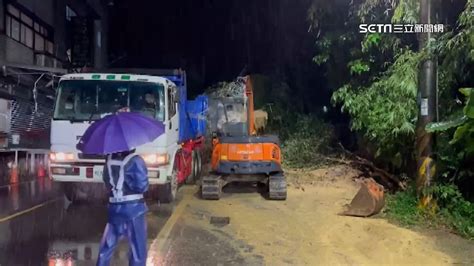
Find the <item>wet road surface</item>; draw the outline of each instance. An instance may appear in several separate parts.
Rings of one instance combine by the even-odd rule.
[[[60,186],[46,178],[20,184],[0,187],[0,265],[16,266],[29,265],[48,265],[58,260],[74,262],[69,265],[95,265],[100,241],[106,221],[106,205],[98,201],[76,204],[68,204],[65,200]],[[172,212],[173,205],[161,205],[148,203],[150,211],[147,217],[148,227],[148,237],[150,245]],[[128,246],[124,240],[115,255],[112,265],[128,265]]]
[[[307,185],[304,190],[290,186],[288,201],[267,201],[258,191],[257,187],[229,187],[220,201],[206,201],[199,198],[197,187],[187,186],[181,188],[176,205],[165,205],[149,204],[150,212],[147,217],[149,257],[147,265],[345,265],[380,265],[382,253],[385,265],[449,265],[458,264],[473,265],[474,244],[457,236],[441,231],[431,232],[419,232],[399,227],[379,218],[361,219],[337,215],[359,188],[350,178],[333,181],[322,181],[313,185]],[[0,266],[45,265],[95,265],[100,240],[106,221],[106,206],[102,203],[86,203],[67,205],[60,188],[46,179],[14,186],[0,187]],[[127,257],[128,249],[127,243],[122,241],[111,265],[128,265]],[[64,262],[69,257],[71,263],[56,264],[57,260],[62,258]]]
[[[245,202],[249,198],[258,201],[265,200],[256,187],[229,186],[224,190],[230,194],[224,194],[220,201],[210,201],[202,200],[199,196],[199,191],[197,187],[181,187],[180,192],[182,199],[150,248],[149,260],[147,265],[265,265],[264,257],[255,251],[255,247],[240,239],[235,233],[230,226],[235,221],[228,214],[234,208],[231,204],[242,205],[249,204],[254,206],[254,202]],[[233,198],[233,203],[228,202],[228,198]],[[248,213],[249,217],[259,214]],[[216,223],[211,222],[214,216]]]

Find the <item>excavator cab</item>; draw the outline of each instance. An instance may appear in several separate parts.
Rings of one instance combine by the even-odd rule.
[[[281,165],[281,153],[279,140],[277,136],[258,136],[254,123],[253,90],[250,77],[240,78],[232,84],[227,94],[211,96],[209,100],[209,122],[210,130],[213,134],[211,165],[211,170],[210,174],[202,178],[201,187],[201,194],[203,199],[217,199],[221,197],[223,187],[232,182],[245,182],[260,183],[266,185],[269,199],[282,200],[286,199],[287,194],[286,187],[286,182]]]

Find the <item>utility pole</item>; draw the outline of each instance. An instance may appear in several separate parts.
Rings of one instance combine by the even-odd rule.
[[[421,197],[421,205],[425,206],[431,201],[431,196],[423,193],[425,188],[429,187],[435,174],[436,168],[433,156],[433,147],[434,141],[433,134],[425,131],[426,125],[435,121],[436,112],[437,68],[436,58],[433,58],[431,55],[421,63],[419,83],[419,103],[418,118],[416,130],[417,183],[416,181],[418,195]],[[421,24],[434,24],[433,21],[434,16],[433,11],[433,0],[421,0],[420,11]],[[419,35],[419,47],[420,51],[429,46],[435,33],[426,30]]]

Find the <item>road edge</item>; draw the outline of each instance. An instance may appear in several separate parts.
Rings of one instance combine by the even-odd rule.
[[[183,191],[183,197],[178,203],[175,207],[172,214],[169,218],[152,243],[148,250],[148,254],[146,266],[156,266],[160,265],[166,255],[167,251],[165,249],[167,243],[172,230],[186,208],[191,195],[185,191]],[[188,189],[183,189],[184,190]]]

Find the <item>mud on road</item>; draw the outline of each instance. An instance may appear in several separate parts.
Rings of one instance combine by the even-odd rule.
[[[337,215],[352,198],[358,190],[358,185],[351,180],[355,173],[351,169],[343,167],[316,170],[312,172],[288,172],[290,183],[288,201],[267,201],[252,188],[234,188],[219,201],[203,201],[197,195],[197,188],[187,187],[181,190],[183,198],[176,210],[150,249],[154,261],[149,264],[174,265],[320,265],[351,264],[364,265],[421,265],[474,264],[474,243],[451,234],[440,231],[416,231],[399,227],[381,218],[371,218],[367,219],[341,216]],[[214,225],[210,223],[211,217],[229,217],[231,223]]]

